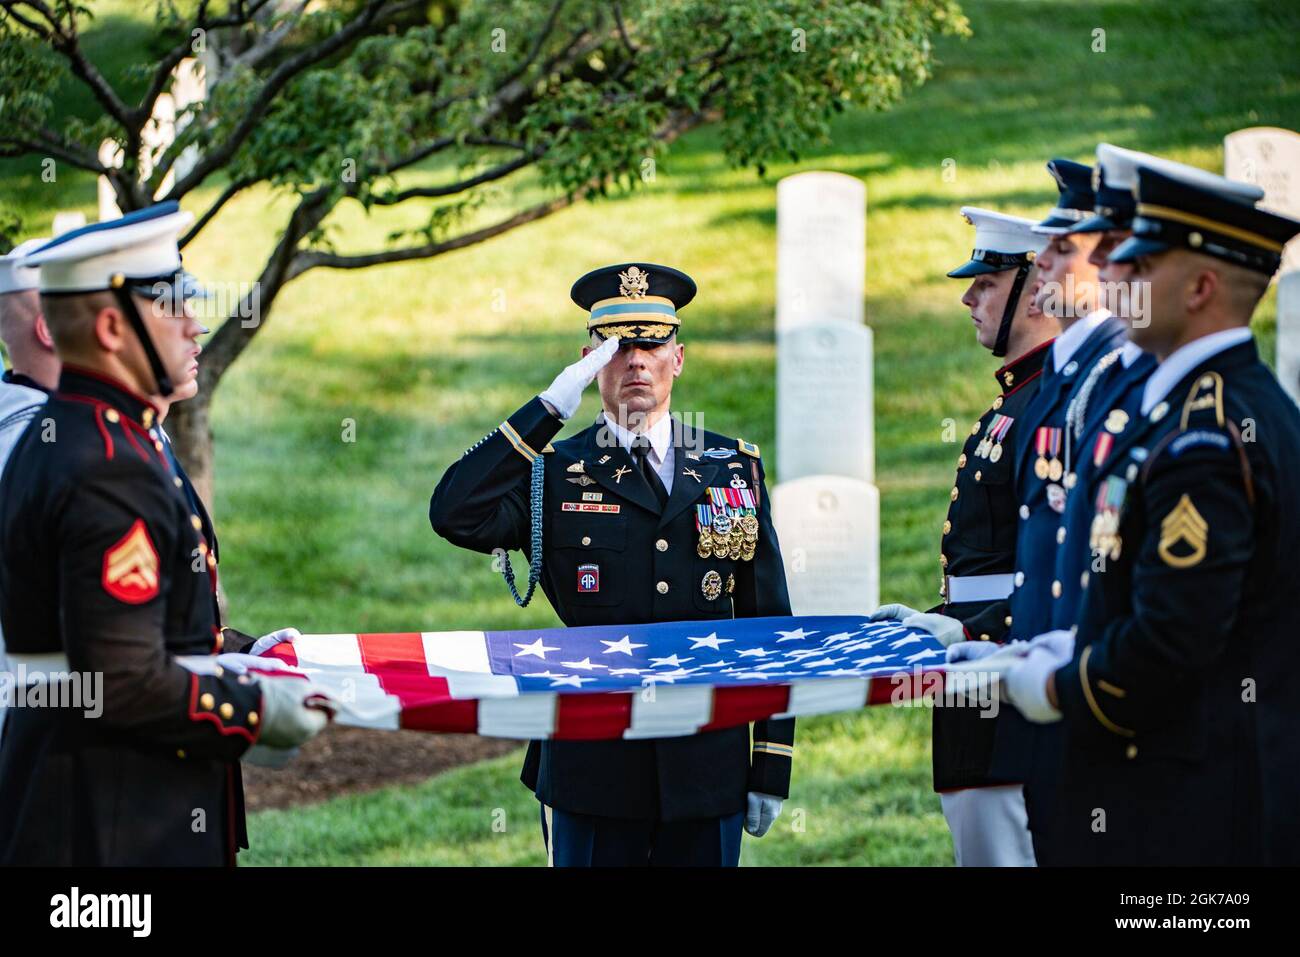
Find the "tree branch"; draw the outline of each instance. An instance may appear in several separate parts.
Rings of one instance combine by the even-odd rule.
[[[251,176],[230,182],[219,196],[180,239],[177,246],[183,250],[220,210],[225,204],[239,192],[259,181]]]
[[[466,179],[442,186],[428,187],[415,187],[391,194],[375,194],[371,200],[377,205],[385,206],[394,205],[415,198],[432,198],[454,195],[484,184],[501,179],[520,169],[532,164],[544,154],[545,150],[535,149],[513,160],[498,165]]]
[[[253,131],[280,91],[301,72],[346,47],[378,24],[384,15],[393,15],[418,6],[423,0],[400,0],[388,10],[384,9],[391,0],[370,0],[361,12],[342,28],[323,40],[281,63],[269,76],[258,92],[252,104],[223,143],[203,154],[191,171],[174,183],[164,199],[178,199],[198,185],[209,175],[226,164]],[[154,172],[154,180],[160,183],[169,171],[179,153],[173,151],[171,156],[165,156]]]

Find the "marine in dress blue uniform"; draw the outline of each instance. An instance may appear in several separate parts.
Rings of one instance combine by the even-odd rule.
[[[535,527],[541,530],[540,585],[560,619],[568,626],[787,615],[790,608],[782,559],[771,516],[760,450],[755,444],[665,418],[641,436],[630,434],[617,415],[604,412],[586,430],[554,442],[564,423],[550,408],[550,389],[520,408],[448,468],[431,497],[430,517],[433,529],[456,545],[482,552],[533,548]],[[557,865],[736,865],[743,818],[758,805],[770,809],[788,795],[795,721],[765,720],[744,726],[679,738],[603,741],[547,740],[530,744],[521,778],[542,804],[543,832],[551,862]],[[598,269],[575,282],[571,297],[588,312],[588,331],[597,343],[617,336],[619,349],[657,348],[677,341],[679,311],[695,296],[695,283],[682,272],[663,266],[630,263]],[[531,469],[541,460],[541,515],[530,486]],[[636,443],[653,438],[653,449]]]
[[[1300,863],[1300,833],[1293,811],[1300,802],[1300,766],[1296,745],[1300,708],[1289,678],[1300,614],[1292,597],[1300,586],[1300,515],[1290,483],[1300,467],[1300,413],[1259,358],[1247,321],[1299,223],[1230,198],[1189,178],[1140,167],[1133,235],[1110,255],[1115,262],[1133,264],[1135,279],[1152,283],[1150,321],[1133,327],[1134,341],[1156,353],[1161,363],[1143,385],[1138,415],[1123,425],[1096,470],[1088,548],[1102,563],[1081,580],[1084,597],[1076,632],[1043,635],[1002,676],[1006,695],[1032,721],[1062,720],[1065,727],[1060,838],[1064,861],[1077,864]],[[1204,333],[1188,338],[1188,324],[1194,311]]]
[[[1056,322],[1026,315],[1031,297],[1033,263],[1045,240],[1033,232],[1031,220],[966,206],[962,214],[977,228],[970,260],[947,274],[956,279],[1011,273],[1011,285],[990,346],[995,355],[1014,357],[994,374],[1000,392],[974,424],[962,447],[941,537],[941,604],[923,614],[899,605],[884,605],[872,618],[899,617],[910,625],[929,631],[946,644],[972,642],[990,645],[1005,641],[1011,624],[1009,602],[1015,565],[1016,492],[1017,461],[1013,450],[1024,413],[1034,399]],[[953,838],[958,865],[1032,865],[1033,858],[1019,778],[1000,776],[990,771],[996,725],[1003,719],[987,717],[979,708],[935,708],[933,722],[933,776]]]
[[[39,267],[43,307],[64,365],[57,390],[43,407],[41,421],[23,432],[0,482],[0,609],[11,665],[39,684],[70,673],[103,676],[99,708],[13,708],[0,750],[0,864],[193,865],[232,863],[244,830],[236,763],[255,743],[286,749],[308,739],[326,720],[304,705],[306,682],[263,682],[213,664],[221,639],[215,612],[216,571],[200,518],[191,511],[157,434],[157,407],[143,392],[168,396],[179,353],[181,302],[192,282],[181,270],[176,237],[191,219],[170,203],[65,234],[25,256],[24,264]],[[176,304],[157,319],[167,330],[166,350],[160,353],[142,315],[160,296]],[[140,350],[113,352],[103,343],[111,323],[120,321]],[[140,390],[104,371],[109,367],[149,382]],[[147,373],[130,364],[138,353],[148,362]],[[71,365],[64,349],[89,364]]]

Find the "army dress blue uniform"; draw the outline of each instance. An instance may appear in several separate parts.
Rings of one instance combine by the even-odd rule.
[[[602,416],[587,429],[551,445],[564,424],[535,397],[469,450],[445,472],[431,498],[430,518],[434,531],[456,545],[481,552],[530,549],[533,521],[541,520],[543,559],[539,584],[566,627],[790,615],[787,587],[757,445],[672,421],[673,479],[663,503],[630,452],[620,444]],[[739,853],[740,822],[749,792],[788,796],[795,720],[756,721],[752,733],[744,726],[666,739],[592,741],[550,740],[530,743],[521,779],[542,803],[544,815],[564,815],[578,836],[562,835],[554,818],[544,834],[556,862],[646,863],[649,843],[655,864],[733,864]],[[575,301],[588,308],[593,300],[615,306],[620,342],[663,343],[676,332],[672,307],[688,302],[695,285],[675,270],[650,265],[649,302],[663,307],[673,329],[641,326],[629,311],[644,309],[644,302],[603,288],[608,269],[575,283]],[[716,535],[712,550],[702,543],[700,511],[727,494],[753,504],[750,533],[733,533],[730,548]],[[545,464],[541,516],[533,516],[529,472],[539,455]],[[586,842],[586,848],[563,846],[569,841]],[[589,283],[599,291],[580,295]]]
[[[1300,714],[1290,676],[1300,616],[1293,598],[1300,587],[1300,518],[1292,485],[1300,467],[1300,413],[1261,360],[1248,329],[1242,326],[1195,339],[1166,358],[1146,382],[1138,416],[1123,425],[1096,474],[1089,548],[1104,564],[1081,581],[1084,593],[1073,658],[1053,675],[1066,735],[1062,784],[1062,849],[1068,863],[1167,864],[1299,863],[1300,839],[1294,811],[1300,800],[1300,766],[1296,745]],[[1229,200],[1153,170],[1141,169],[1134,235],[1110,257],[1121,262],[1178,248],[1193,249],[1270,275],[1300,224]]]

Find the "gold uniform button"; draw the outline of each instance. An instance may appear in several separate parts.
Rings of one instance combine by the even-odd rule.
[[[584,546],[589,546],[591,543],[591,538],[588,536],[584,536],[581,540],[581,544]]]
[[[187,756],[186,752],[182,749],[177,749],[176,754],[177,758],[184,760]]]
[[[198,515],[191,514],[191,523],[192,527],[196,530],[201,530],[202,526],[201,520]]]
[[[147,428],[151,427],[153,423],[154,414],[152,409],[146,408],[142,414],[142,423]]]
[[[1063,544],[1065,540],[1066,536],[1066,530],[1063,526],[1058,529],[1056,538],[1058,544]]]
[[[669,587],[668,583],[665,581],[659,581],[656,587],[659,594],[667,594]]]
[[[947,567],[948,563],[948,560],[945,554],[940,553],[940,559],[941,567]]]
[[[109,408],[104,414],[105,419],[109,422],[115,424],[120,421],[120,414],[114,409]]]
[[[1136,758],[1138,751],[1137,744],[1128,744],[1125,754],[1127,759],[1131,760]]]
[[[247,720],[249,725],[254,726],[258,724],[260,719],[259,714],[255,711],[251,711],[248,716]]]
[[[974,477],[977,482],[981,480],[982,476],[982,470],[977,470],[974,475]]]
[[[951,489],[950,498],[951,501],[956,501],[958,497],[958,488],[955,486]]]
[[[966,453],[962,453],[959,457],[957,464],[957,468],[964,468],[968,461]]]
[[[208,554],[207,559],[208,566],[211,568],[215,568],[217,564],[216,558],[212,554]]]
[[[981,634],[980,636],[980,640],[985,641],[989,641],[991,637],[987,634]]]
[[[154,441],[155,450],[161,453],[163,450],[163,445],[161,441]]]
[[[228,720],[232,718],[234,714],[234,707],[228,702],[222,704],[219,710],[220,716],[224,719]]]
[[[943,527],[943,534],[946,535],[950,533],[952,528],[952,524],[950,520],[945,520]]]
[[[1013,619],[1012,616],[1006,616],[1004,622],[1007,627],[1011,627]]]
[[[1053,598],[1060,598],[1062,591],[1062,586],[1059,580],[1057,580],[1052,582],[1051,591]]]
[[[656,549],[661,552],[665,552],[668,547],[668,542],[663,539],[658,539],[655,544]]]
[[[214,707],[215,701],[214,696],[210,693],[204,693],[200,698],[200,706],[205,710],[210,710]]]
[[[972,426],[971,431],[971,435],[976,435],[979,433],[981,424],[978,420]]]
[[[1084,589],[1087,589],[1089,582],[1090,578],[1090,574],[1088,571],[1084,571],[1081,575],[1080,580],[1081,587]]]
[[[1004,402],[1003,397],[999,396],[993,402],[992,407],[995,411],[1001,408]]]

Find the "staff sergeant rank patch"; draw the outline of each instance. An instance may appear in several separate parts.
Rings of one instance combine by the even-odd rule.
[[[1186,568],[1194,566],[1202,560],[1207,552],[1208,525],[1191,501],[1189,495],[1183,494],[1179,501],[1161,522],[1161,535],[1158,546],[1158,554],[1167,565],[1174,568]]]
[[[118,600],[127,604],[142,604],[151,600],[159,595],[159,559],[143,520],[138,518],[125,535],[105,552],[102,567],[102,585],[107,593]]]

